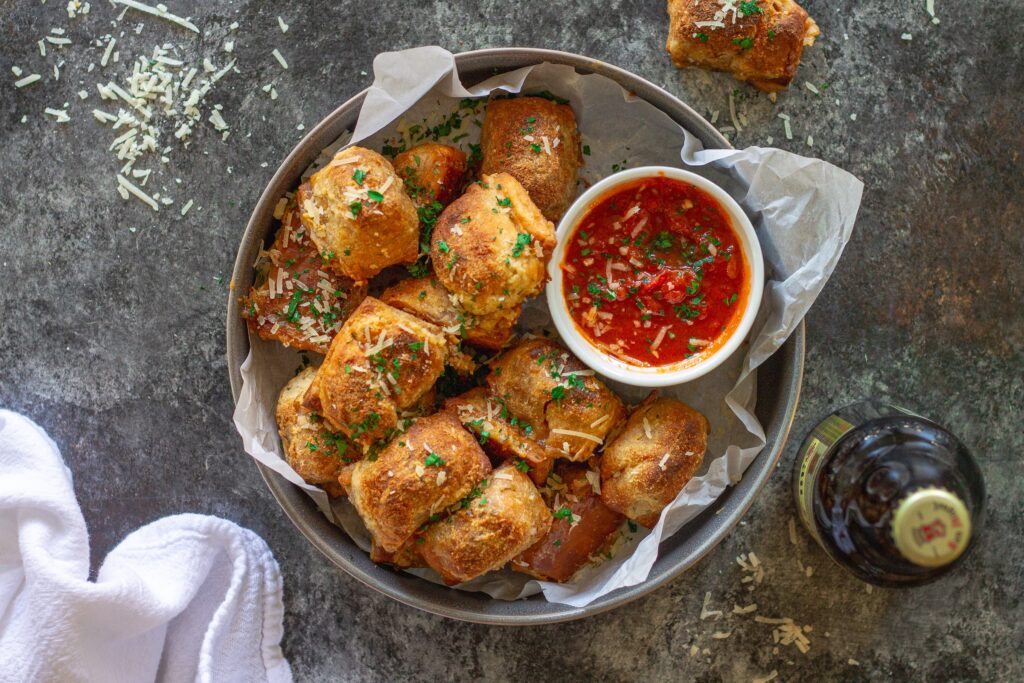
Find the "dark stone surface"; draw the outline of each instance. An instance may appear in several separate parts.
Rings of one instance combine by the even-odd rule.
[[[116,10],[95,0],[90,15],[69,21],[60,2],[0,2],[0,65],[7,81],[0,96],[0,201],[7,215],[1,235],[0,405],[26,413],[50,431],[68,459],[91,533],[95,565],[129,530],[167,514],[189,511],[225,516],[266,537],[284,571],[287,603],[285,651],[299,680],[634,680],[742,681],[777,670],[781,680],[1019,680],[1024,679],[1021,526],[1024,401],[1024,209],[1021,2],[938,3],[942,24],[931,25],[923,2],[805,3],[825,34],[777,104],[720,74],[675,71],[662,48],[667,22],[661,2],[610,1],[500,3],[485,1],[351,3],[173,2],[172,10],[193,16],[206,32],[202,38],[131,11],[123,24],[145,26],[121,40],[122,61],[102,73],[124,75],[126,57],[168,40],[224,64],[220,43],[231,20],[243,25],[235,39],[240,73],[228,75],[208,101],[221,104],[234,133],[223,143],[207,125],[188,149],[175,149],[161,179],[178,203],[158,213],[116,196],[110,133],[90,118],[98,76],[84,69],[103,52],[85,41],[109,31]],[[431,43],[454,50],[520,45],[577,51],[625,67],[662,85],[701,111],[728,111],[727,94],[736,87],[749,122],[735,144],[775,144],[833,161],[861,177],[868,188],[854,237],[829,286],[807,319],[809,348],[803,396],[793,433],[797,439],[828,409],[866,395],[888,397],[945,421],[979,456],[992,498],[985,536],[965,567],[947,579],[918,591],[869,591],[829,562],[801,531],[797,548],[789,542],[791,441],[779,469],[742,524],[714,553],[673,585],[624,608],[581,622],[535,629],[502,629],[450,622],[392,603],[334,569],[286,522],[234,434],[223,347],[225,284],[248,213],[272,172],[307,127],[367,84],[375,52]],[[813,627],[808,655],[787,647],[774,654],[769,627],[740,616],[713,623],[698,619],[705,590],[719,607],[756,601],[762,616],[789,616]],[[733,557],[752,550],[768,565],[766,581],[750,594]],[[41,59],[35,43],[54,26],[66,27],[75,44]],[[44,74],[46,81],[15,91],[10,66]],[[54,124],[42,110],[71,102],[71,124]],[[785,141],[778,110],[791,114],[797,140]],[[292,67],[283,72],[269,53],[279,46]],[[281,97],[274,103],[258,87],[273,80]],[[55,54],[67,62],[57,83],[50,74]],[[820,98],[803,87],[803,81],[831,85]],[[190,196],[196,207],[184,218],[176,210]],[[812,578],[802,577],[797,560],[816,569]],[[283,36],[275,19],[279,13],[291,26]],[[711,640],[713,631],[732,631],[727,640]],[[84,103],[74,93],[84,86],[92,93]]]

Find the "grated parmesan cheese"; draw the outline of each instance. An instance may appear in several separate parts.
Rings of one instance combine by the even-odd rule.
[[[185,18],[169,13],[164,5],[160,4],[155,7],[133,0],[110,0],[114,4],[120,4],[130,8],[158,17],[162,18],[198,34],[201,34],[200,29],[194,24]]]

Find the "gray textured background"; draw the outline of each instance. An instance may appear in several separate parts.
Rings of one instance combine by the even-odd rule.
[[[219,45],[231,20],[243,24],[235,39],[240,73],[228,75],[209,101],[222,103],[234,134],[225,144],[206,127],[187,150],[175,150],[164,177],[183,180],[171,194],[197,203],[188,217],[121,201],[114,191],[117,165],[105,148],[113,137],[87,115],[98,99],[84,67],[101,53],[85,40],[107,32],[115,12],[105,0],[94,0],[91,15],[68,22],[62,2],[0,1],[0,145],[3,285],[0,289],[0,405],[26,413],[52,433],[68,460],[91,533],[94,565],[129,531],[160,516],[186,511],[216,514],[237,521],[267,538],[284,572],[287,610],[284,647],[298,680],[659,680],[744,681],[777,669],[781,680],[1019,680],[1024,679],[1021,546],[1024,397],[1024,176],[1021,171],[1024,3],[1017,0],[937,1],[941,25],[931,25],[922,0],[805,3],[825,34],[806,54],[796,84],[775,104],[723,75],[675,71],[663,49],[667,21],[663,2],[402,2],[169,2],[205,29],[203,38],[131,12],[124,23],[144,29],[123,39],[122,57],[169,40],[223,63]],[[795,441],[743,525],[709,557],[670,587],[611,613],[568,625],[514,630],[450,622],[392,603],[330,567],[282,516],[234,433],[222,340],[226,280],[249,209],[300,133],[367,84],[375,52],[431,43],[454,50],[520,45],[579,52],[617,64],[662,85],[701,112],[728,110],[727,95],[736,86],[750,122],[735,144],[774,144],[832,161],[861,177],[868,187],[854,237],[836,274],[807,320],[809,347],[803,396],[794,431],[797,439],[828,409],[866,395],[888,397],[945,421],[978,455],[989,485],[991,506],[984,538],[966,566],[944,581],[915,591],[872,591],[842,573],[801,533],[794,548],[786,530],[794,511],[788,486]],[[705,590],[719,606],[756,600],[761,615],[788,616],[813,627],[810,653],[773,649],[769,627],[741,617],[715,623],[698,620]],[[64,26],[76,44],[58,55],[68,62],[56,83],[34,44],[53,26]],[[767,565],[766,583],[747,594],[733,557],[753,549]],[[10,86],[12,64],[48,77],[21,92]],[[41,110],[70,101],[72,124],[56,125]],[[779,110],[791,114],[797,140],[784,140]],[[282,98],[273,103],[258,87],[273,79]],[[269,53],[278,46],[292,67],[283,73]],[[804,81],[831,85],[821,98],[802,87]],[[85,104],[75,96],[81,77],[93,93]],[[797,559],[816,569],[812,579],[801,576]],[[282,36],[275,18],[280,14],[292,27]],[[727,640],[710,639],[715,630],[732,630]]]

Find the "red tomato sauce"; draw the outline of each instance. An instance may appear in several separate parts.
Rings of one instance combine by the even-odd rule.
[[[708,355],[724,343],[741,319],[749,289],[750,270],[728,215],[713,197],[686,182],[658,176],[620,187],[598,200],[578,223],[567,244],[561,266],[563,273],[563,295],[575,323],[594,346],[631,364],[645,366],[664,366]]]

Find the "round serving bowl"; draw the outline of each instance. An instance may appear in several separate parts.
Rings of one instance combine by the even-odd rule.
[[[663,166],[645,166],[622,171],[606,177],[593,185],[572,204],[560,222],[556,233],[557,245],[548,264],[549,281],[546,287],[547,302],[555,325],[563,341],[580,360],[601,375],[633,386],[654,387],[675,386],[701,377],[716,368],[737,350],[750,331],[761,302],[764,276],[763,256],[757,236],[749,219],[734,199],[724,190],[706,178],[678,168]],[[692,359],[657,367],[630,364],[592,344],[573,319],[564,296],[562,263],[566,246],[579,225],[594,206],[614,192],[642,180],[663,177],[689,184],[709,195],[725,213],[738,239],[746,263],[750,265],[749,287],[740,321],[721,345]]]
[[[405,573],[376,565],[342,530],[327,520],[303,491],[272,470],[257,463],[266,484],[295,527],[334,564],[368,586],[410,606],[450,618],[499,625],[534,625],[572,620],[604,612],[634,600],[674,580],[712,550],[741,519],[767,481],[782,452],[797,407],[805,352],[803,323],[777,352],[758,369],[758,399],[755,411],[765,429],[767,445],[747,469],[741,480],[677,533],[661,544],[659,556],[645,582],[617,590],[581,608],[546,601],[540,595],[517,601],[494,600],[485,594],[454,590]],[[280,196],[294,188],[302,172],[317,158],[322,150],[355,125],[366,90],[342,104],[309,132],[281,164],[260,197],[242,237],[232,276],[233,288],[228,298],[226,339],[228,368],[233,397],[237,401],[242,384],[240,369],[250,350],[248,330],[238,308],[237,296],[252,287],[256,257],[277,226],[273,211]],[[527,48],[499,48],[460,53],[454,57],[464,84],[477,83],[498,72],[546,62],[573,66],[578,72],[601,74],[661,110],[701,140],[706,148],[729,148],[729,144],[721,134],[692,109],[656,85],[626,71],[591,58],[556,51]]]

